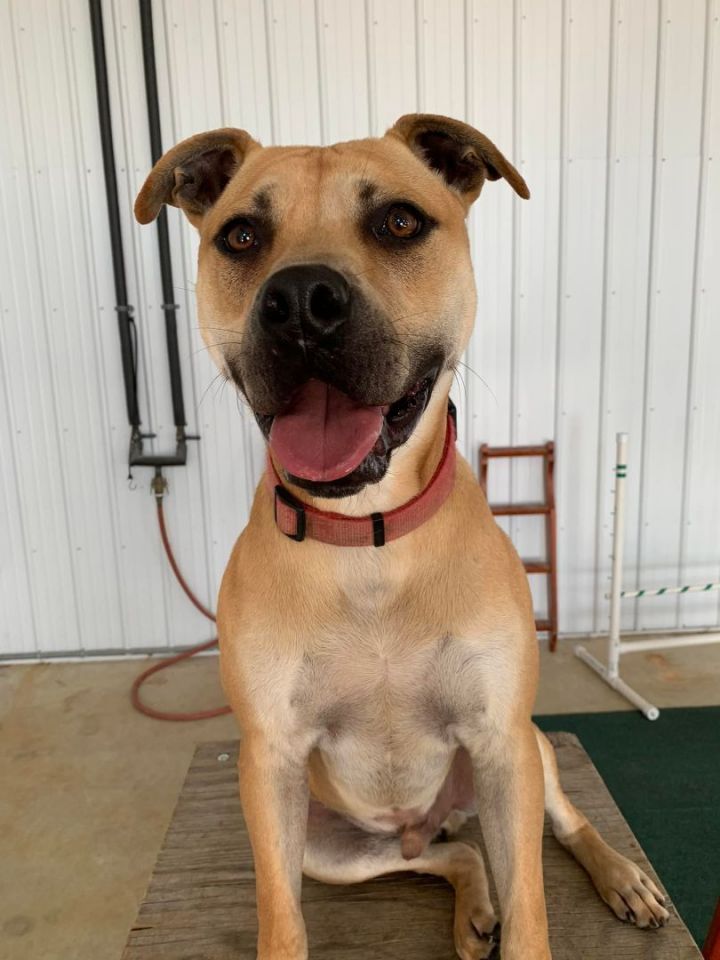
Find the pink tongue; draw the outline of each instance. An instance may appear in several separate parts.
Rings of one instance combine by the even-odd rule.
[[[270,434],[270,446],[283,467],[293,476],[314,481],[327,481],[341,478],[352,472],[372,449],[382,429],[383,415],[381,407],[369,407],[358,405],[345,394],[331,386],[316,380],[310,380],[300,391],[291,409],[286,413],[275,417]]]

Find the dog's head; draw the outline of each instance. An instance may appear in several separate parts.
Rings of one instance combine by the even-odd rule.
[[[393,450],[408,440],[425,409],[439,375],[456,364],[470,336],[475,312],[475,291],[464,218],[486,180],[505,178],[521,197],[530,196],[523,178],[485,136],[462,122],[429,115],[404,116],[382,137],[324,147],[263,148],[245,131],[224,128],[193,137],[175,146],[155,165],[136,200],[135,213],[141,224],[154,220],[164,203],[179,206],[201,234],[197,291],[201,331],[217,363],[244,394],[289,480],[320,496],[347,496],[384,476]]]

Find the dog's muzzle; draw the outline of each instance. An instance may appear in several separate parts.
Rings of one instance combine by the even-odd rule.
[[[268,278],[257,293],[240,353],[227,359],[233,377],[246,396],[288,480],[321,497],[347,496],[384,477],[392,451],[408,439],[427,405],[438,376],[445,363],[445,350],[425,336],[400,335],[387,315],[372,303],[361,288],[338,271],[324,264],[302,264],[283,268]]]

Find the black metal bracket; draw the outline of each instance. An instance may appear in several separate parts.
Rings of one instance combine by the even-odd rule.
[[[144,439],[152,438],[156,434],[144,434],[134,429],[131,433],[128,462],[129,467],[138,466],[144,466],[157,468],[187,465],[187,441],[199,441],[201,436],[188,434],[180,426],[176,431],[176,445],[174,454],[144,454]]]

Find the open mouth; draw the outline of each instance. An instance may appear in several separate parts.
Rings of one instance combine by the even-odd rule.
[[[399,400],[380,406],[363,405],[328,383],[315,379],[308,380],[296,393],[287,410],[275,416],[257,416],[258,421],[289,481],[319,496],[340,497],[355,493],[368,483],[378,482],[386,472],[392,451],[407,441],[427,406],[439,372],[437,367],[418,380]]]

